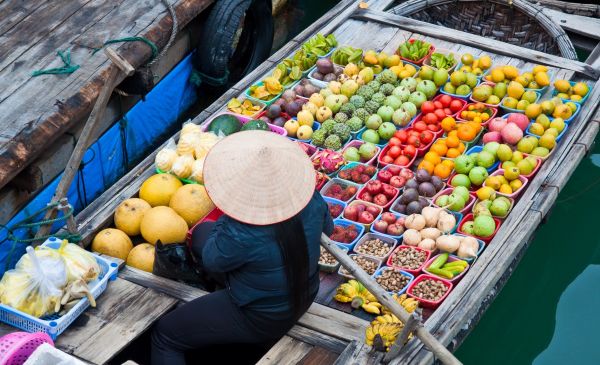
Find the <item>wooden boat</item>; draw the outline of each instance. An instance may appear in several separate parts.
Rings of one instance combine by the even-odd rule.
[[[505,283],[522,256],[537,228],[549,213],[559,193],[578,164],[588,151],[599,129],[600,115],[597,106],[600,96],[600,62],[595,51],[586,63],[563,58],[384,12],[392,1],[386,0],[370,1],[368,9],[358,8],[356,2],[347,0],[340,3],[273,55],[259,67],[235,85],[192,121],[199,125],[225,108],[228,100],[241,94],[283,59],[292,53],[307,39],[317,33],[334,33],[340,43],[368,49],[380,49],[392,54],[401,42],[414,35],[454,52],[491,55],[495,64],[507,64],[522,68],[532,68],[534,64],[545,64],[555,72],[555,78],[586,81],[593,86],[590,96],[552,154],[531,181],[497,234],[462,280],[435,312],[425,312],[424,326],[445,346],[452,350],[458,347],[474,326]],[[91,363],[104,364],[149,327],[163,314],[178,304],[187,302],[205,294],[203,290],[124,266],[116,279],[99,299],[97,309],[87,310],[76,323],[57,339],[57,347]],[[320,292],[316,301],[294,327],[261,359],[260,364],[302,363],[306,364],[329,363],[378,363],[383,356],[364,344],[364,331],[369,321],[349,313],[348,308],[331,304],[331,289],[341,281],[324,275]],[[85,244],[89,244],[98,231],[111,225],[113,212],[120,202],[136,195],[143,181],[154,173],[154,152],[138,165],[77,216],[77,225]],[[418,339],[412,339],[392,363],[430,364],[434,362],[433,356]],[[14,331],[7,326],[0,326],[3,332]]]

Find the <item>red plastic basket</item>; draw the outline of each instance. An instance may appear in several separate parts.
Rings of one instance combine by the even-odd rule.
[[[372,203],[374,204],[380,207],[384,210],[388,209],[391,205],[397,198],[399,196],[400,190],[400,189],[395,188],[393,189],[397,192],[396,193],[393,197],[389,198],[389,199],[388,203],[384,206],[377,205],[378,204]],[[366,185],[360,189],[356,195],[356,199],[362,200],[362,196],[365,191],[366,193]]]
[[[494,238],[500,227],[502,222],[500,219],[493,217],[494,220],[496,225],[496,229],[490,237],[483,237],[471,234],[465,233],[462,228],[464,224],[468,221],[472,221],[474,219],[474,215],[472,213],[468,213],[470,214],[465,215],[459,224],[459,226],[457,230],[458,233],[476,238],[480,240],[481,240],[487,244],[489,244],[493,238]]]
[[[434,309],[438,307],[449,294],[453,288],[453,284],[447,280],[441,279],[439,277],[427,274],[424,274],[417,277],[410,285],[407,290],[407,295],[419,301],[420,305],[425,308],[429,308]],[[421,298],[413,294],[413,288],[420,282],[427,279],[430,279],[441,282],[449,289],[446,292],[441,298],[436,301],[432,301]]]
[[[396,50],[395,54],[399,55],[403,61],[411,63],[417,65],[421,66],[422,65],[424,60],[432,54],[435,50],[435,46],[432,44],[430,44],[429,52],[422,58],[418,60],[413,60],[402,57],[398,49]],[[412,38],[407,41],[410,43],[414,43],[415,39]]]
[[[399,269],[405,271],[414,275],[418,275],[426,263],[430,259],[431,251],[425,250],[418,247],[411,246],[405,245],[400,245],[390,254],[386,264],[387,266]],[[418,268],[414,269],[410,269],[405,267],[397,266],[393,264],[393,258],[400,250],[404,250],[407,249],[414,249],[420,251],[426,252],[426,257],[422,264]]]
[[[186,235],[186,241],[189,247],[191,247],[192,241],[191,243],[192,234],[195,228],[202,223],[207,222],[214,222],[220,217],[224,214],[219,208],[215,208],[210,212],[193,226],[191,229],[189,229]]]
[[[378,155],[377,159],[377,163],[380,168],[382,168],[389,165],[394,165],[396,164],[391,164],[384,162],[381,160],[383,156],[385,156],[391,147],[390,145],[386,145],[381,151]],[[409,168],[409,170],[414,163],[416,159],[417,155],[415,155],[410,161],[408,165],[404,166],[400,165],[395,165],[404,168]]]

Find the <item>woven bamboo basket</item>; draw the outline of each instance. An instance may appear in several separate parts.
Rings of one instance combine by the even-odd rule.
[[[547,16],[541,12],[542,8],[525,0],[486,0],[482,1],[472,0],[409,0],[393,8],[389,11],[398,15],[407,16],[415,19],[442,26],[475,34],[531,49],[572,59],[578,59],[574,47],[564,30]]]

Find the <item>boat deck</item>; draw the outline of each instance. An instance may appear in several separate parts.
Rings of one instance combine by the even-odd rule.
[[[247,87],[261,79],[281,60],[292,53],[307,39],[317,33],[334,33],[340,44],[393,53],[399,44],[410,37],[417,37],[458,53],[489,54],[495,64],[510,64],[522,69],[530,69],[536,64],[546,64],[554,73],[555,78],[587,81],[593,88],[590,96],[558,145],[526,189],[492,241],[460,282],[435,312],[424,312],[425,326],[441,342],[452,350],[456,348],[475,325],[504,284],[519,261],[536,229],[549,213],[559,193],[578,164],[588,151],[599,129],[600,115],[596,110],[600,98],[599,61],[595,55],[588,63],[572,61],[383,12],[392,0],[371,0],[369,10],[358,9],[356,1],[344,0],[286,45],[194,119],[194,123],[202,123],[214,114],[223,110],[230,98],[242,94]],[[112,356],[94,357],[89,355],[90,342],[80,346],[81,334],[96,333],[98,328],[108,328],[104,335],[125,336],[130,329],[146,328],[157,318],[179,302],[184,303],[207,293],[198,289],[125,266],[119,273],[119,280],[110,284],[108,291],[98,300],[98,308],[84,312],[81,325],[70,329],[58,341],[58,347],[94,363],[104,363]],[[259,364],[377,363],[381,355],[370,353],[370,348],[363,343],[364,331],[371,317],[349,313],[348,307],[332,303],[331,293],[342,280],[337,276],[322,274],[322,284],[316,301],[293,329],[264,356]],[[114,208],[124,200],[136,195],[143,181],[154,173],[153,165],[155,151],[77,216],[78,228],[87,245],[98,231],[111,225]],[[412,339],[394,363],[433,364],[433,355],[416,339]],[[130,318],[143,310],[152,314],[139,324]],[[152,305],[136,295],[152,297]],[[105,350],[116,355],[120,347]],[[120,338],[125,341],[134,336]]]

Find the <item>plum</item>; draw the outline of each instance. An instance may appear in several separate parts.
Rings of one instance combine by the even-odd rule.
[[[411,201],[406,207],[406,214],[410,215],[411,214],[417,214],[421,212],[422,211],[422,207],[419,201]]]
[[[429,182],[431,179],[431,175],[424,169],[418,169],[416,173],[416,178],[417,182],[421,183],[424,182]]]
[[[335,74],[331,73],[328,73],[330,74],[326,74],[323,78],[323,81],[328,82],[337,80],[337,76]]]
[[[326,58],[322,58],[316,61],[316,67],[319,73],[324,74],[328,74],[334,72],[334,67],[333,63],[330,59]]]
[[[419,185],[417,181],[414,179],[410,179],[406,182],[405,187],[405,189],[418,189]]]
[[[286,121],[287,121],[286,118],[280,116],[272,120],[271,124],[273,124],[280,127],[283,127]]]
[[[412,188],[407,188],[409,189],[405,189],[400,200],[401,204],[409,204],[410,202],[417,201],[419,197],[418,195],[419,195],[417,190]]]
[[[428,182],[424,182],[419,185],[419,189],[418,190],[420,195],[427,197],[432,197],[436,194],[436,190],[435,186],[432,183]]]
[[[319,80],[323,80],[324,76],[323,74],[317,71],[316,71],[312,73],[312,77],[315,79]]]
[[[444,186],[444,181],[443,183],[442,179],[437,176],[432,176],[431,178],[431,182],[435,188],[436,191],[438,192],[442,190]]]

